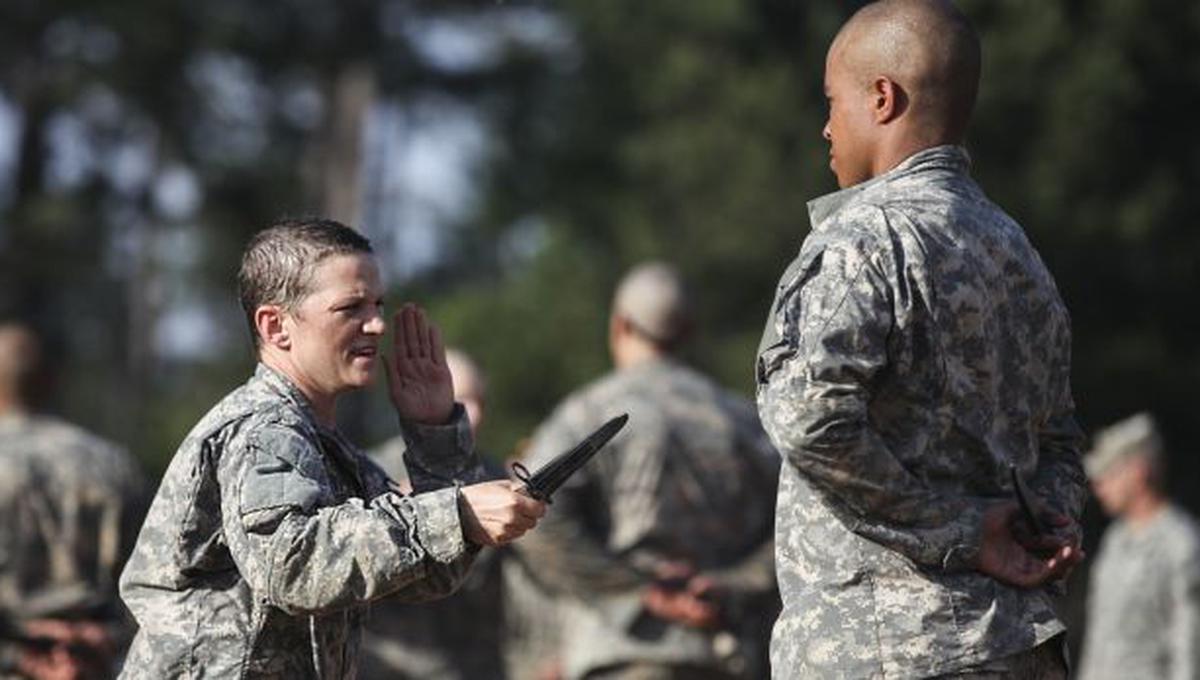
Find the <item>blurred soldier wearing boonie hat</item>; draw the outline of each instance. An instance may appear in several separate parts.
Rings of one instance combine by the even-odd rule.
[[[1115,521],[1104,535],[1090,580],[1087,623],[1080,676],[1085,680],[1128,678],[1200,678],[1200,534],[1193,519],[1168,499],[1165,490],[1165,448],[1154,419],[1148,413],[1140,413],[1101,430],[1095,437],[1095,446],[1083,463],[1099,503]]]

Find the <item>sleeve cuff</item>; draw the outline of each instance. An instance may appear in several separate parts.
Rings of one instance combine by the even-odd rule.
[[[459,515],[458,502],[459,491],[457,487],[453,487],[416,495],[410,497],[416,516],[416,539],[430,557],[439,563],[447,564],[461,557],[468,550]]]
[[[415,467],[434,476],[449,479],[458,479],[478,465],[478,459],[474,452],[474,447],[468,420],[463,405],[456,403],[448,423],[441,425],[430,425],[401,421],[401,430],[407,449],[404,455],[406,466]]]
[[[941,560],[943,571],[963,571],[972,570],[977,566],[982,540],[983,509],[973,504],[963,509],[962,513],[957,519],[954,539],[951,544],[946,550]]]

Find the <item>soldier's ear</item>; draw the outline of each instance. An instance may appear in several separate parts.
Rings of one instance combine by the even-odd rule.
[[[872,81],[870,95],[872,116],[877,124],[883,125],[893,121],[907,111],[909,102],[907,94],[902,86],[890,78],[883,76],[878,76]]]
[[[261,347],[274,347],[285,351],[291,348],[291,341],[288,326],[285,322],[287,314],[279,305],[261,305],[256,309],[254,314],[255,328],[258,334]]]

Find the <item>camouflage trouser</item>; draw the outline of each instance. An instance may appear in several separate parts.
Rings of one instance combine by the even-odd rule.
[[[1064,637],[1058,636],[1043,643],[1034,648],[1001,660],[997,663],[986,664],[945,675],[936,676],[939,680],[1067,680],[1069,674]]]
[[[630,663],[590,671],[584,675],[584,680],[737,680],[736,677],[717,669],[694,666],[667,665],[647,663]]]

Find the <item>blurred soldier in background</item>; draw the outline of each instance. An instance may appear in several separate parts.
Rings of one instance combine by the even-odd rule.
[[[455,594],[446,599],[427,603],[380,602],[372,608],[365,635],[360,679],[367,680],[405,679],[444,680],[491,680],[505,677],[501,652],[502,618],[500,549],[485,548],[481,551],[466,578]],[[446,349],[446,362],[451,374],[455,400],[464,406],[473,438],[477,435],[485,413],[486,379],[472,359],[460,350]],[[406,444],[401,436],[383,443],[373,454],[373,460],[406,492],[412,489],[404,462]],[[504,470],[481,454],[487,478],[505,479]]]
[[[662,263],[647,263],[633,269],[619,284],[610,317],[609,345],[616,370],[568,397],[534,435],[527,463],[532,470],[573,445],[613,415],[630,413],[628,428],[559,491],[539,533],[521,547],[539,577],[570,599],[563,626],[564,671],[568,678],[689,679],[751,677],[761,674],[766,631],[776,612],[771,537],[778,458],[759,425],[753,407],[671,356],[687,337],[691,319],[689,301],[677,271]]]
[[[1087,623],[1080,670],[1081,680],[1123,680],[1131,678],[1157,678],[1177,680],[1200,678],[1200,538],[1195,521],[1168,499],[1165,492],[1165,457],[1162,439],[1152,418],[1143,412],[1100,431],[1085,466],[1096,496],[1106,513],[1117,519],[1104,535],[1090,578]]]
[[[0,677],[90,679],[111,677],[129,636],[128,618],[117,597],[116,580],[132,545],[145,506],[145,482],[135,461],[122,449],[71,424],[31,412],[33,383],[41,373],[39,343],[31,330],[15,322],[0,324],[0,665]]]
[[[513,549],[503,551],[501,565],[504,607],[504,629],[502,647],[508,677],[512,680],[562,680],[562,651],[561,647],[564,610],[561,599],[544,581],[537,566],[530,562],[527,553]],[[529,438],[519,441],[508,463],[519,461],[528,464]]]

